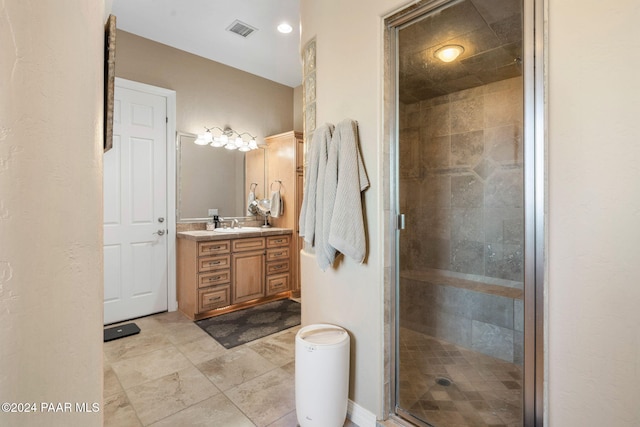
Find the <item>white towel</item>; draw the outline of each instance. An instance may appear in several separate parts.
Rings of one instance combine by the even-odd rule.
[[[357,123],[352,120],[348,119],[341,122],[336,126],[330,147],[325,177],[323,221],[325,225],[323,231],[324,235],[323,240],[333,248],[358,262],[363,262],[366,255],[366,239],[362,207],[361,192],[369,188],[369,182],[360,153],[358,144]]]
[[[284,212],[284,206],[280,191],[276,190],[277,191],[272,191],[271,195],[270,214],[271,217],[276,218],[280,217]]]
[[[254,200],[256,199],[255,192],[250,190],[249,194],[248,192],[247,203],[247,215],[249,216],[253,216],[254,214],[249,209],[249,207]]]
[[[327,204],[325,187],[326,183],[325,176],[328,170],[328,154],[331,149],[333,138],[323,141],[320,151],[318,166],[317,193],[315,207],[315,241],[314,245],[316,257],[316,261],[321,270],[325,271],[328,267],[332,265],[335,259],[335,249],[329,245],[327,239],[328,235],[325,231],[325,227],[328,227],[328,223],[325,217]],[[335,128],[331,124],[331,131]]]
[[[299,221],[299,234],[307,243],[313,247],[316,234],[316,205],[318,194],[318,183],[324,179],[320,180],[318,175],[321,158],[324,164],[323,169],[326,167],[327,149],[330,143],[334,126],[330,124],[321,124],[315,131],[308,152],[309,159],[307,163],[303,197]]]

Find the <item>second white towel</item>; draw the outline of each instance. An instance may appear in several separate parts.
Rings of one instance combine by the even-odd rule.
[[[255,193],[254,191],[250,191],[248,194],[247,201],[247,215],[250,216],[254,215],[249,208],[252,202],[254,202],[256,199]]]
[[[271,196],[271,206],[270,213],[271,217],[276,218],[280,217],[284,212],[283,199],[282,201],[281,195],[279,190],[275,190],[277,191],[272,191]]]

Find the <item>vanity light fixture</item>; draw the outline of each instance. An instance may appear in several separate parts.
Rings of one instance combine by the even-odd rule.
[[[446,45],[436,50],[434,54],[437,58],[446,63],[452,62],[462,54],[464,50],[463,46],[457,45]]]
[[[255,135],[253,136],[247,132],[240,133],[228,127],[222,128],[219,127],[205,128],[206,130],[204,134],[199,134],[197,138],[194,142],[199,145],[210,145],[214,147],[223,147],[229,150],[233,150],[237,149],[244,152],[256,149],[258,148]],[[221,134],[214,137],[214,131]],[[248,138],[244,139],[246,135]]]

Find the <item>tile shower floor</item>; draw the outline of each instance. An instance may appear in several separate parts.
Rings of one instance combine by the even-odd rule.
[[[250,426],[293,427],[297,425],[295,409],[294,372],[295,335],[299,327],[289,329],[235,348],[227,350],[179,312],[158,314],[134,320],[142,331],[137,335],[104,343],[104,426],[130,427],[143,426],[202,426],[239,427]],[[358,427],[347,419],[345,426]]]
[[[520,366],[478,353],[402,327],[400,334],[400,406],[419,418],[427,421],[437,427],[478,427],[491,426],[522,427],[522,370]],[[452,381],[449,385],[440,385],[437,379],[444,379]]]

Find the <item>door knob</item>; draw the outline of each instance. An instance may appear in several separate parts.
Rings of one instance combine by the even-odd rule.
[[[157,234],[157,235],[161,236],[165,234],[165,230],[159,229],[161,230],[157,230],[159,231],[153,233],[153,234]]]

